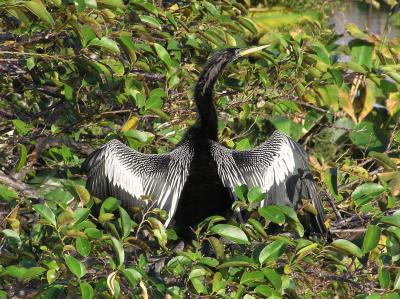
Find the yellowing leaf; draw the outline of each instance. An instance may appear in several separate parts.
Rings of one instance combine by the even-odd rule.
[[[88,191],[84,186],[80,185],[75,185],[75,187],[74,188],[78,195],[82,203],[85,205],[90,202],[90,195]]]
[[[389,185],[391,190],[392,195],[395,196],[399,196],[400,194],[400,173],[397,173],[393,179],[390,183]]]
[[[390,92],[389,97],[386,101],[386,105],[388,109],[390,114],[393,116],[400,110],[400,92],[394,92],[396,93],[391,93]]]
[[[366,78],[366,83],[364,100],[362,109],[358,117],[358,122],[360,122],[371,112],[376,101],[375,92],[376,87],[374,83],[370,80]]]
[[[132,129],[135,129],[137,127],[138,119],[136,116],[131,117],[126,123],[125,123],[121,129],[121,132],[126,132]]]
[[[357,123],[357,119],[356,118],[354,109],[349,93],[341,89],[339,91],[339,104],[340,106],[343,110],[345,112],[350,116],[355,123]]]

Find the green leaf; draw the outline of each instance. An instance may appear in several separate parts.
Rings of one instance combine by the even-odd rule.
[[[158,8],[153,5],[153,4],[146,2],[142,0],[133,0],[129,3],[131,3],[143,10],[156,16],[158,15]]]
[[[249,241],[245,233],[238,227],[232,225],[224,224],[217,224],[211,228],[211,232],[215,233],[225,238],[238,244],[249,244]]]
[[[215,253],[216,257],[220,260],[224,258],[224,246],[220,240],[212,236],[211,235],[208,239],[211,245],[212,246]]]
[[[130,284],[132,288],[138,287],[137,286],[138,284],[142,278],[142,274],[135,269],[133,268],[127,268],[122,271],[123,276],[127,279],[127,280]]]
[[[8,275],[15,278],[19,280],[27,280],[41,275],[42,273],[46,271],[46,269],[42,267],[35,267],[27,268],[20,266],[13,265],[5,268],[5,270],[3,273],[4,275]]]
[[[115,41],[107,37],[103,37],[100,39],[96,37],[97,38],[93,38],[88,44],[88,46],[97,46],[105,49],[115,54],[119,54],[120,52],[118,45]]]
[[[354,127],[350,132],[349,136],[353,144],[361,148],[368,150],[379,151],[384,150],[388,142],[388,137],[386,133],[374,123],[369,121],[364,120]]]
[[[250,203],[256,203],[262,201],[264,198],[265,200],[266,195],[262,190],[260,187],[251,187],[248,193],[248,199]]]
[[[347,23],[346,26],[346,31],[353,37],[359,40],[370,41],[371,39],[371,37],[366,33],[362,31],[358,28],[356,24],[352,23]]]
[[[170,68],[172,67],[172,61],[170,56],[168,52],[162,45],[155,43],[153,45],[155,49],[157,54],[159,57],[169,69]]]
[[[397,290],[400,289],[400,270],[397,270],[396,278],[395,279],[394,283],[393,290]]]
[[[13,119],[12,122],[14,126],[18,133],[19,134],[23,136],[27,134],[32,130],[33,126],[29,124],[27,124],[21,120],[17,119]]]
[[[9,203],[14,200],[17,200],[18,198],[18,194],[15,190],[8,187],[0,184],[0,200],[1,200],[5,201]]]
[[[132,97],[135,101],[136,104],[138,108],[143,108],[145,105],[145,97],[140,91],[132,89],[128,89],[127,94]]]
[[[18,244],[22,243],[21,242],[20,236],[14,231],[9,229],[3,229],[0,233],[4,234],[7,239],[11,240],[16,243]]]
[[[125,7],[123,1],[124,0],[97,0],[97,3],[103,4],[107,6],[108,7],[115,9],[115,8],[119,8],[124,9]]]
[[[337,239],[339,240],[334,240],[331,244],[333,247],[337,249],[341,252],[345,254],[355,256],[362,259],[363,253],[359,247],[353,243],[347,240],[341,239]]]
[[[74,215],[74,216],[76,220],[75,225],[80,223],[87,219],[90,213],[90,209],[88,208],[79,208],[73,211]]]
[[[84,232],[85,232],[85,233],[89,238],[98,239],[102,237],[103,235],[102,231],[96,228],[86,228]]]
[[[86,268],[84,264],[72,256],[68,255],[64,255],[64,259],[70,271],[79,279],[85,275],[86,273]]]
[[[189,279],[190,279],[198,277],[204,276],[208,274],[207,270],[202,267],[198,266],[197,266],[193,269],[192,270],[189,275]]]
[[[384,289],[389,287],[390,285],[390,280],[391,282],[390,276],[390,272],[386,269],[382,267],[378,269],[378,277],[380,285]]]
[[[387,154],[383,153],[375,152],[376,151],[372,151],[367,155],[370,157],[372,157],[387,170],[392,170],[396,171],[397,169],[397,165],[395,161],[390,158]]]
[[[149,97],[146,101],[145,108],[145,110],[155,109],[159,109],[161,108],[163,104],[163,100],[159,97],[155,96],[151,96],[153,97]]]
[[[47,281],[50,285],[51,284],[56,280],[58,276],[57,274],[57,270],[55,269],[51,269],[49,270],[48,270],[46,274]]]
[[[349,45],[351,49],[351,62],[370,68],[372,67],[372,58],[374,47],[374,45],[365,41],[359,40],[353,40],[353,41],[349,43]]]
[[[130,217],[126,210],[121,207],[119,207],[119,212],[121,221],[122,231],[123,238],[124,238],[128,237],[131,231],[133,226],[133,222]]]
[[[380,227],[375,225],[369,224],[366,231],[363,241],[362,250],[365,253],[367,253],[374,249],[378,244],[380,239],[381,232],[381,228]]]
[[[276,298],[279,298],[279,294],[276,294],[272,288],[270,286],[266,285],[258,285],[254,290],[255,293],[265,297],[268,298],[272,297],[274,295],[278,297]]]
[[[204,284],[204,277],[195,277],[190,280],[194,288],[198,294],[203,294],[207,293],[207,289]]]
[[[163,30],[162,29],[161,25],[157,18],[153,17],[154,16],[140,15],[139,17],[141,21],[159,30]]]
[[[213,258],[209,257],[203,257],[199,259],[198,258],[197,263],[206,265],[210,267],[214,267],[218,266],[219,262],[219,261]]]
[[[343,199],[341,195],[338,192],[337,179],[338,173],[337,168],[327,168],[325,171],[325,176],[324,174],[325,181],[329,191],[333,195],[336,200],[340,201]]]
[[[338,102],[339,96],[339,89],[337,85],[336,84],[332,84],[330,85],[325,85],[321,87],[318,88],[317,91],[322,99],[323,103],[327,105],[334,111],[338,111],[339,109],[339,100]]]
[[[56,227],[57,223],[56,224],[56,219],[55,215],[50,208],[43,204],[36,204],[31,207],[37,212],[52,225],[55,227]]]
[[[281,240],[275,240],[275,241],[265,247],[264,248],[260,253],[259,258],[259,262],[262,264],[276,259],[282,255],[286,250],[286,245],[285,241]]]
[[[84,257],[88,257],[90,253],[91,249],[90,242],[85,238],[80,237],[76,239],[76,248],[79,253]]]
[[[259,208],[258,211],[261,216],[265,218],[265,219],[278,224],[282,224],[285,223],[285,216],[278,207],[273,205],[269,205],[269,206]]]
[[[264,280],[264,273],[261,271],[255,271],[251,272],[244,272],[240,280],[240,284],[250,284],[256,282],[263,282]]]
[[[165,247],[167,243],[168,239],[165,227],[164,226],[158,219],[153,217],[149,217],[148,220],[153,230],[153,233],[160,245],[165,248]]]
[[[68,84],[64,84],[64,96],[66,100],[71,101],[74,99],[74,92],[73,88],[69,85]]]
[[[81,294],[83,299],[89,299],[93,298],[94,294],[93,288],[92,287],[89,283],[85,282],[81,282],[80,285]]]
[[[248,189],[247,185],[243,185],[239,186],[235,186],[234,190],[236,195],[240,200],[245,201],[246,201],[248,194]]]
[[[258,32],[256,24],[249,18],[245,17],[238,17],[238,22],[244,27],[252,33],[255,34],[259,33]]]
[[[10,7],[5,10],[11,15],[18,19],[21,23],[21,27],[25,28],[29,26],[32,23],[26,13],[21,9],[17,8]],[[1,295],[0,297],[1,299]]]
[[[29,57],[26,61],[26,65],[28,70],[32,70],[35,66],[36,65],[35,61],[35,57]]]
[[[74,2],[76,10],[77,13],[81,13],[86,8],[86,4],[84,0],[74,0]]]
[[[96,9],[97,7],[97,1],[95,0],[84,0],[85,3],[87,7],[93,8]]]
[[[125,258],[125,254],[124,249],[120,241],[113,237],[111,237],[111,239],[114,250],[117,254],[118,259],[118,263],[119,267],[123,265]]]
[[[254,265],[254,263],[252,259],[248,257],[244,256],[235,256],[233,257],[228,259],[223,262],[218,268],[222,268],[235,267],[246,267]]]
[[[100,210],[102,211],[100,212],[114,212],[120,205],[120,201],[113,197],[108,197],[108,198],[103,201],[105,202],[103,202]]]
[[[131,64],[135,63],[137,59],[136,53],[136,49],[135,45],[130,36],[120,36],[117,40],[129,58]]]
[[[218,10],[212,3],[205,1],[203,4],[204,6],[211,15],[216,16],[220,15],[220,12]]]
[[[302,224],[300,222],[296,213],[293,208],[283,205],[278,205],[275,207],[279,208],[280,211],[285,214],[287,221],[287,222],[293,226],[301,238],[304,234],[304,228]]]
[[[397,226],[395,227],[400,227],[400,212],[396,212],[392,215],[386,216],[384,216],[379,219],[379,223],[382,223]]]
[[[40,19],[45,22],[52,26],[54,25],[54,21],[52,17],[48,11],[47,11],[45,6],[40,2],[32,1],[25,1],[24,0],[23,5],[28,9]]]
[[[251,149],[252,145],[251,147],[250,141],[246,138],[243,139],[236,143],[235,149],[238,150],[244,150]]]
[[[264,268],[262,271],[269,281],[271,282],[275,289],[279,290],[280,289],[282,285],[282,281],[281,277],[275,270],[267,268]]]
[[[251,218],[247,220],[247,224],[248,223],[253,227],[255,231],[265,238],[269,237],[265,230],[264,226],[257,220],[252,218]]]
[[[369,202],[380,195],[385,191],[385,189],[382,185],[374,183],[365,183],[365,184],[358,186],[353,192],[351,196],[352,199],[355,203],[357,207],[361,206]]]
[[[269,120],[276,129],[281,131],[288,135],[295,140],[298,140],[302,135],[302,126],[291,119],[287,117],[283,116],[273,116],[269,118]]]

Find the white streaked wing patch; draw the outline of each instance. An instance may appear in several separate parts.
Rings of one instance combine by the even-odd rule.
[[[95,155],[89,163],[88,178],[91,182],[89,185],[91,193],[97,194],[96,187],[104,186],[108,186],[108,196],[115,196],[119,193],[118,189],[122,189],[132,197],[129,201],[133,201],[134,204],[142,206],[143,202],[140,197],[144,195],[150,196],[156,202],[156,207],[166,209],[169,216],[165,224],[167,227],[177,208],[179,197],[187,178],[189,171],[189,166],[193,156],[193,153],[187,143],[184,143],[168,154],[160,155],[146,155],[133,150],[123,144],[117,140],[112,140],[101,148],[99,154]],[[100,194],[104,193],[103,187],[101,187]]]
[[[293,142],[286,135],[276,130],[269,140],[257,147],[251,150],[243,151],[236,151],[225,148],[215,142],[212,142],[212,152],[214,159],[217,163],[218,167],[218,172],[225,186],[232,188],[238,185],[245,184],[249,186],[259,186],[265,192],[271,189],[273,185],[278,185],[286,181],[291,174],[295,171],[294,149],[291,143]]]

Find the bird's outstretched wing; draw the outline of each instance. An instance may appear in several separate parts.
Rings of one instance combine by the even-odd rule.
[[[117,140],[111,140],[103,146],[95,151],[87,158],[82,167],[88,176],[87,187],[91,194],[102,199],[111,196],[115,197],[123,201],[126,207],[137,206],[141,207],[145,206],[145,202],[141,197],[144,195],[150,196],[152,200],[156,200],[155,207],[163,209],[168,212],[168,218],[165,224],[167,226],[172,218],[178,205],[179,197],[189,172],[189,167],[193,154],[191,149],[187,143],[183,143],[169,153],[160,155],[150,154],[143,154],[132,149]]]
[[[303,198],[310,199],[317,212],[311,224],[314,230],[321,233],[325,233],[324,216],[323,207],[317,192],[314,180],[308,166],[308,156],[302,147],[296,142],[289,137],[279,131],[275,131],[271,137],[265,142],[251,150],[238,151],[229,149],[222,146],[215,142],[212,142],[211,149],[212,154],[218,166],[218,172],[224,185],[233,189],[236,186],[245,184],[250,187],[259,186],[267,195],[266,199],[261,202],[261,206],[272,204],[284,204],[297,209],[301,207]]]

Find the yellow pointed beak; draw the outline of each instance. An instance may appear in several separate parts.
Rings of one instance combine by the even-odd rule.
[[[262,50],[270,46],[271,45],[263,45],[261,46],[254,47],[247,49],[243,49],[245,50],[240,51],[239,56],[243,57]]]

